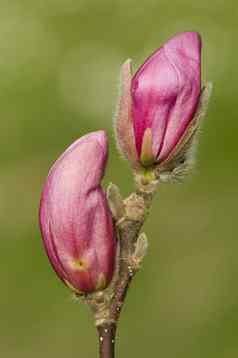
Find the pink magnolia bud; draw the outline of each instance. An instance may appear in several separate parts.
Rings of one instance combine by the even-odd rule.
[[[103,191],[100,185],[107,159],[107,140],[106,135],[102,130],[86,135],[75,142],[68,148],[54,164],[50,171],[43,190],[40,206],[40,224],[44,245],[51,264],[62,281],[77,293],[87,293],[103,289],[109,284],[112,278],[114,267],[116,245],[111,214]]]
[[[166,161],[184,135],[194,117],[199,101],[201,90],[201,39],[197,32],[185,32],[178,34],[167,42],[146,60],[133,77],[131,79],[130,62],[127,61],[123,66],[122,73],[122,89],[117,116],[116,127],[117,136],[120,148],[135,168],[141,166],[148,166]]]

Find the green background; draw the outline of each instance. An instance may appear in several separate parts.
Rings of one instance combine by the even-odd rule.
[[[238,126],[237,118],[238,10],[237,1],[207,0],[117,0],[0,0],[0,226],[1,230],[0,249],[0,356],[7,358],[97,357],[97,342],[92,317],[87,307],[73,300],[70,293],[55,276],[44,253],[38,227],[38,203],[43,182],[52,163],[70,143],[87,132],[103,128],[107,129],[110,137],[110,157],[105,183],[112,181],[118,184],[125,196],[134,188],[128,164],[118,156],[113,138],[112,119],[116,101],[120,65],[129,57],[134,60],[134,70],[156,48],[178,31],[196,30],[201,33],[203,40],[203,80],[213,80],[214,90],[207,117],[201,134],[196,168],[191,176],[181,185],[161,185],[145,227],[150,242],[149,253],[145,260],[142,271],[136,277],[121,318],[116,357],[211,358],[232,358],[238,356],[238,240],[237,202],[238,194],[237,142]]]

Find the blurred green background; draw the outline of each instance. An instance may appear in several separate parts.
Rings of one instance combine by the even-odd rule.
[[[152,213],[144,228],[150,240],[149,253],[140,272],[134,282],[121,318],[116,356],[142,358],[146,354],[152,357],[175,358],[232,358],[238,356],[238,236],[237,210],[238,188],[237,145],[238,123],[237,118],[238,8],[237,1],[208,0],[119,0],[115,1],[103,0],[0,0],[0,116],[1,161],[0,188],[0,225],[1,229],[0,254],[1,287],[0,302],[0,356],[7,358],[97,357],[97,341],[91,315],[84,304],[74,302],[70,293],[55,276],[43,250],[38,227],[38,203],[43,182],[52,163],[72,141],[89,131],[106,128],[110,136],[110,158],[105,183],[112,181],[120,185],[124,195],[129,194],[133,187],[129,166],[118,156],[113,138],[112,121],[118,87],[118,75],[120,66],[127,57],[134,58],[134,69],[157,47],[178,31],[195,30],[201,33],[203,40],[203,78],[214,82],[214,92],[200,140],[196,171],[181,185],[162,185],[154,202]]]

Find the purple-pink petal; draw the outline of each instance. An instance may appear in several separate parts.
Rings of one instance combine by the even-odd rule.
[[[107,159],[107,139],[104,131],[98,131],[85,136],[73,143],[54,164],[49,174],[42,194],[40,210],[40,224],[45,247],[49,258],[56,272],[65,283],[74,287],[76,291],[85,292],[90,292],[107,285],[110,281],[113,273],[115,257],[115,241],[111,214],[103,191],[100,185]]]
[[[201,59],[201,40],[199,35],[195,32],[186,32],[178,34],[166,43],[151,56],[147,60],[140,68],[134,76],[132,80],[132,86],[131,90],[132,98],[132,114],[137,152],[140,157],[144,133],[147,128],[151,128],[153,141],[152,145],[153,153],[159,162],[164,161],[177,143],[192,119],[197,107],[200,94],[201,84]]]

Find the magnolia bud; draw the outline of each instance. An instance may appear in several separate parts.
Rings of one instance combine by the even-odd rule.
[[[67,149],[55,163],[50,171],[43,190],[40,206],[40,226],[45,248],[50,261],[54,269],[62,281],[74,291],[78,293],[87,293],[104,289],[110,282],[113,276],[116,247],[112,218],[104,193],[100,185],[107,159],[107,140],[106,135],[102,130],[86,135],[75,142]]]
[[[194,118],[197,110],[201,92],[201,40],[199,34],[195,32],[186,32],[178,34],[167,42],[146,60],[133,77],[131,75],[131,66],[129,60],[124,64],[122,70],[121,91],[116,119],[116,133],[119,146],[122,152],[131,163],[135,169],[143,167],[162,167],[165,162],[172,160],[171,154],[175,152],[177,147],[186,136],[186,133]]]

